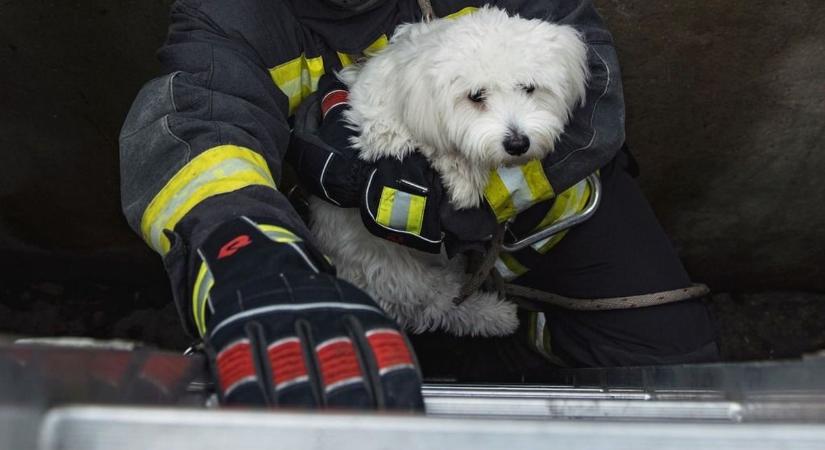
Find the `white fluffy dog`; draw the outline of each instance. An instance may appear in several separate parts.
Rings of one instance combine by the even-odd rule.
[[[574,107],[583,101],[587,79],[586,46],[573,27],[510,16],[504,10],[484,8],[463,17],[400,25],[386,48],[363,64],[345,69],[339,76],[350,87],[348,121],[361,133],[353,142],[364,160],[373,161],[386,156],[402,157],[416,151],[424,155],[441,176],[448,197],[458,209],[479,206],[491,170],[542,158],[552,151]],[[515,304],[499,299],[496,293],[479,291],[457,305],[454,301],[466,279],[463,259],[428,254],[375,237],[363,226],[358,210],[338,208],[316,198],[311,200],[311,227],[322,250],[334,260],[340,276],[369,292],[387,312],[412,332],[443,330],[453,334],[490,336],[511,334],[518,325]]]

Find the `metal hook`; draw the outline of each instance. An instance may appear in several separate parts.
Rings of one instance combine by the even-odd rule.
[[[566,218],[553,223],[546,227],[526,237],[511,243],[503,243],[502,250],[508,252],[514,252],[540,241],[587,220],[596,212],[601,200],[601,184],[597,175],[592,174],[585,179],[590,187],[590,195],[588,201],[583,210],[578,213]]]

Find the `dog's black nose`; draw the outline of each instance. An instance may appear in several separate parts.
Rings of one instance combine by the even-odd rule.
[[[530,146],[530,141],[528,137],[521,133],[510,133],[504,138],[503,145],[504,149],[508,154],[516,156],[526,153]]]

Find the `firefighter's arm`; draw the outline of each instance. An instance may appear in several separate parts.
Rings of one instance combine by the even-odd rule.
[[[487,189],[487,198],[500,220],[504,220],[540,201],[549,199],[573,186],[608,163],[621,147],[625,139],[625,120],[624,99],[619,64],[612,37],[595,8],[591,0],[515,0],[515,11],[526,18],[539,18],[573,26],[582,34],[588,46],[588,64],[590,75],[584,104],[575,109],[565,130],[554,151],[540,163],[535,162],[519,168],[519,174],[512,170],[507,173],[494,174]],[[522,186],[522,192],[518,194],[508,191],[506,186]],[[512,201],[515,196],[523,200],[517,204]],[[510,178],[508,183],[501,182],[503,178]],[[532,201],[524,201],[528,196]]]
[[[176,1],[167,42],[158,54],[168,73],[146,84],[137,97],[123,127],[120,139],[122,203],[128,222],[164,260],[183,321],[191,333],[202,337],[209,353],[223,403],[282,405],[421,408],[420,379],[414,358],[397,326],[361,291],[335,279],[324,257],[314,250],[307,229],[277,187],[283,157],[290,137],[287,122],[288,99],[275,85],[251,42],[255,36],[271,36],[272,30],[261,30],[261,18],[236,16],[263,2],[245,1]],[[224,16],[206,13],[212,7],[230,8],[235,15],[228,24]],[[243,21],[248,25],[248,37],[232,30]]]
[[[228,218],[242,214],[266,217],[304,236],[307,230],[277,190],[283,155],[289,139],[289,128],[286,121],[287,98],[277,88],[254,50],[236,37],[227,35],[213,19],[185,2],[175,2],[172,11],[172,22],[166,43],[157,54],[167,74],[146,84],[137,96],[121,132],[120,141],[122,204],[128,222],[152,248],[163,255],[168,254],[172,243],[164,230],[174,231],[195,249],[209,232]]]

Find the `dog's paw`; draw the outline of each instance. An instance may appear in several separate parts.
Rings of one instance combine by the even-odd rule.
[[[479,292],[474,294],[445,314],[440,328],[450,333],[460,336],[479,336],[483,337],[504,336],[514,333],[518,326],[517,309],[515,304],[498,298],[497,293]]]

